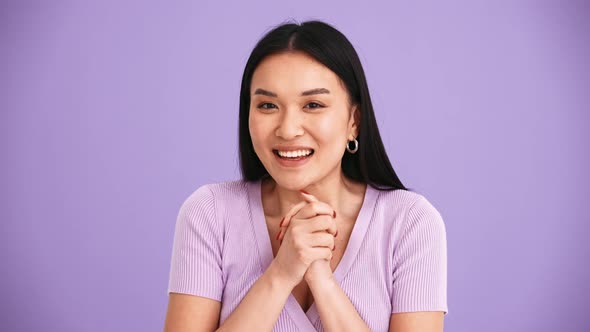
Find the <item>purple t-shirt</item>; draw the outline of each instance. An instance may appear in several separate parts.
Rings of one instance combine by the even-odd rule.
[[[334,273],[335,278],[362,318],[372,331],[388,331],[391,313],[423,311],[447,311],[447,258],[446,229],[441,215],[425,197],[418,193],[402,190],[380,191],[367,185],[363,203],[343,256]],[[195,190],[181,205],[176,222],[169,278],[168,291],[207,297],[221,302],[220,324],[224,322],[274,259],[262,204],[261,181],[249,182],[238,180],[204,185]],[[291,293],[272,331],[324,331],[315,302],[305,313]]]

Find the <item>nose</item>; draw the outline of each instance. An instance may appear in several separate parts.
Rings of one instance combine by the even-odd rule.
[[[295,108],[287,109],[280,117],[278,127],[276,130],[275,134],[280,137],[286,140],[290,140],[298,136],[303,135],[304,131],[302,127],[303,120],[303,116],[299,110]]]

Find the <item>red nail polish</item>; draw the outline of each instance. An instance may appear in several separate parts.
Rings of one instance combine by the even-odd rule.
[[[286,218],[283,217],[280,223],[280,227],[284,226],[283,225],[284,219]]]
[[[336,218],[336,211],[334,210],[333,214],[333,218]]]
[[[301,192],[309,195],[309,193],[302,189],[302,190],[299,191]]]

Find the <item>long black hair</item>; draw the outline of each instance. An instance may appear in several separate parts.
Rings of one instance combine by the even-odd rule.
[[[332,26],[324,22],[315,20],[301,23],[283,23],[265,34],[253,49],[245,67],[241,84],[239,111],[239,141],[241,173],[244,181],[256,181],[269,175],[254,150],[249,130],[250,92],[252,76],[257,66],[266,56],[289,51],[301,51],[314,58],[335,73],[345,85],[352,105],[357,105],[360,112],[360,122],[358,139],[358,150],[356,154],[344,153],[341,165],[343,173],[349,178],[369,185],[380,190],[393,190],[397,189],[410,190],[402,184],[390,163],[380,136],[374,113],[364,72],[359,58],[352,45],[344,35]]]

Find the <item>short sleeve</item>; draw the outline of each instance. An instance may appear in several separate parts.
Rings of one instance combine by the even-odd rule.
[[[220,222],[216,219],[214,195],[208,185],[200,187],[185,200],[181,206],[176,220],[170,269],[168,289],[168,293],[173,292],[195,295],[221,301],[223,287],[222,264],[222,252],[223,240]]]
[[[426,311],[444,311],[445,316],[448,312],[447,299],[447,253],[446,230],[442,217],[426,198],[421,195],[408,211],[406,218],[404,230],[400,237],[398,244],[394,246],[393,259],[393,290],[391,299],[392,313]]]

